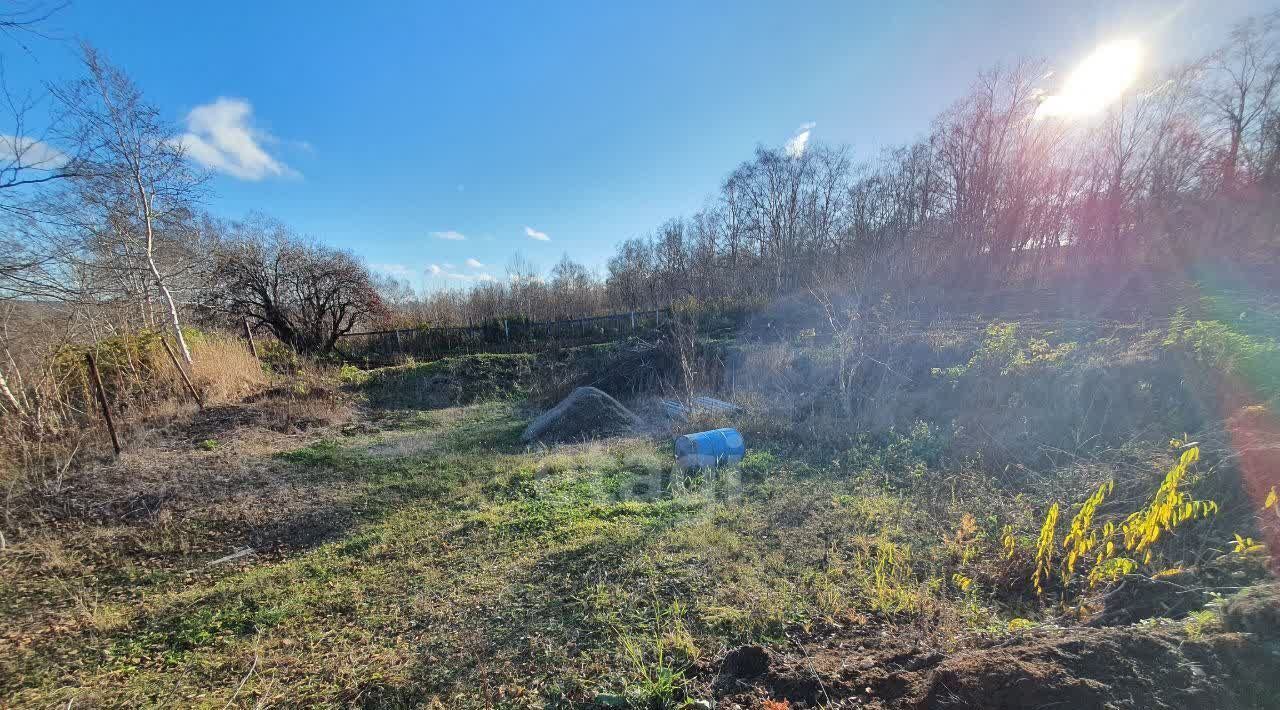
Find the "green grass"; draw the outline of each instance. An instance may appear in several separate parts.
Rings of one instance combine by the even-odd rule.
[[[187,704],[220,706],[232,698],[303,704],[409,704],[435,699],[449,707],[516,706],[615,695],[643,705],[676,706],[686,697],[693,665],[743,641],[781,641],[786,627],[864,614],[901,620],[935,612],[942,600],[945,560],[922,551],[936,525],[902,493],[869,490],[836,459],[824,463],[758,450],[737,470],[712,479],[671,473],[669,446],[636,439],[525,453],[516,439],[524,423],[516,404],[501,401],[425,415],[368,440],[325,440],[279,455],[278,460],[317,480],[356,485],[360,520],[328,544],[211,575],[181,576],[146,587],[116,626],[32,644],[19,658],[4,688],[20,704]],[[398,437],[428,437],[429,445],[389,458],[369,451]]]
[[[835,418],[821,436],[781,419],[742,418],[751,451],[739,466],[708,475],[675,472],[669,441],[615,440],[574,447],[526,448],[518,439],[530,416],[522,397],[531,360],[521,355],[469,357],[338,376],[369,399],[368,426],[276,454],[266,465],[281,469],[281,509],[296,492],[324,491],[326,533],[228,567],[205,567],[229,546],[216,525],[194,520],[173,520],[105,537],[110,544],[51,546],[37,562],[1,558],[0,612],[35,618],[34,598],[57,599],[57,633],[26,635],[0,658],[0,691],[16,705],[195,706],[250,704],[391,707],[550,707],[589,702],[636,707],[679,707],[707,691],[707,670],[726,649],[745,643],[786,644],[797,629],[908,625],[946,647],[976,633],[1005,634],[1035,625],[1058,611],[1029,591],[1027,557],[1006,558],[1000,542],[1007,524],[1023,550],[1034,544],[1045,500],[1071,499],[1093,470],[1077,463],[1067,474],[1026,480],[1016,490],[1001,486],[974,461],[947,455],[962,429],[925,423],[875,433],[855,432]],[[460,384],[460,406],[422,405],[416,387],[439,376]]]

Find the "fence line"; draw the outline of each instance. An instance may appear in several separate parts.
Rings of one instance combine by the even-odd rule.
[[[652,335],[664,324],[672,321],[672,308],[648,310],[550,321],[526,321],[519,319],[497,319],[478,326],[420,327],[350,333],[341,336],[339,354],[346,360],[368,366],[394,364],[408,357],[431,360],[458,354],[534,352],[560,347],[569,347],[615,341],[634,335]],[[1141,315],[1128,317],[1044,317],[1033,319],[997,315],[958,317],[940,314],[933,318],[906,318],[892,329],[897,336],[918,335],[950,327],[965,330],[980,329],[995,321],[1010,320],[1025,328],[1115,327],[1133,325],[1149,328],[1167,328],[1172,319],[1168,316]],[[754,330],[754,337],[769,339],[788,339],[808,332],[809,337],[830,338],[839,327],[821,318],[796,319],[784,313],[773,317],[763,317]]]

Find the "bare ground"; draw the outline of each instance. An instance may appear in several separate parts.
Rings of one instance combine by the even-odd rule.
[[[1203,708],[1207,710],[1280,707],[1275,679],[1280,671],[1280,629],[1273,623],[1280,608],[1280,587],[1273,586],[1243,603],[1227,604],[1227,628],[1195,637],[1150,625],[1103,628],[1047,629],[949,651],[941,650],[903,628],[870,626],[830,630],[802,640],[794,636],[782,650],[743,646],[724,656],[711,682],[722,708],[760,708],[765,701],[786,702],[792,707],[942,708]]]

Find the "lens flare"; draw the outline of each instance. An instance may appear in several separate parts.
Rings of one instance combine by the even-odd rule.
[[[1037,117],[1059,116],[1064,117],[1087,116],[1098,112],[1120,97],[1127,88],[1137,79],[1142,61],[1142,47],[1137,41],[1128,39],[1114,41],[1100,46],[1091,54],[1070,74],[1059,93],[1045,98],[1037,110]]]

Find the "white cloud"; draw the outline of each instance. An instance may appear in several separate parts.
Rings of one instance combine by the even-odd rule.
[[[479,269],[484,267],[484,264],[474,258],[468,258],[465,262],[466,266],[473,269]]]
[[[29,137],[0,134],[0,163],[11,164],[14,168],[21,167],[40,170],[53,170],[67,163],[67,156],[60,151],[46,143]]]
[[[478,282],[497,281],[493,275],[486,272],[474,273],[464,273],[456,271],[454,265],[450,264],[430,264],[428,267],[428,273],[432,276],[442,278],[450,281],[473,282]],[[468,262],[476,261],[469,258]]]
[[[450,230],[446,231],[437,231],[430,233],[436,238],[444,240],[457,241],[461,241],[466,240],[467,236],[457,231]]]
[[[268,153],[262,145],[278,142],[272,135],[251,126],[252,106],[244,99],[221,97],[211,103],[198,106],[189,112],[186,119],[187,131],[179,140],[189,158],[206,167],[241,179],[255,181],[271,176],[298,176],[297,172]]]
[[[801,156],[805,151],[810,138],[812,129],[817,125],[813,122],[807,122],[799,127],[794,135],[785,143],[785,150],[790,157],[797,158]]]
[[[525,226],[525,233],[530,238],[539,241],[550,241],[550,237],[544,232],[535,229],[529,226]]]
[[[415,270],[405,264],[397,263],[377,263],[370,264],[370,268],[396,278],[407,279],[415,275]]]

